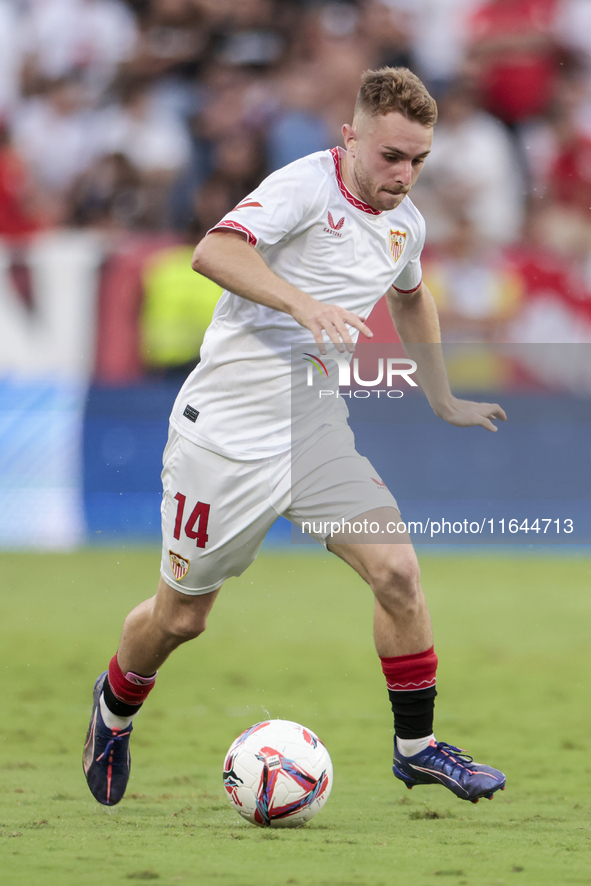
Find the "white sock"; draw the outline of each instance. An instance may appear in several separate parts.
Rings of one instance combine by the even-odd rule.
[[[126,717],[119,716],[111,712],[107,706],[104,698],[104,694],[101,694],[100,699],[100,710],[102,718],[106,726],[110,729],[126,729],[131,723],[137,713]]]
[[[397,747],[401,755],[408,757],[419,753],[425,749],[430,745],[431,741],[435,741],[435,736],[433,734],[416,739],[402,739],[396,736],[396,741]]]

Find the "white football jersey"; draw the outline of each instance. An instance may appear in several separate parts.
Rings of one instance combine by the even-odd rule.
[[[276,275],[320,301],[335,304],[362,317],[368,317],[376,303],[394,283],[401,292],[414,291],[421,283],[420,257],[425,237],[425,221],[407,196],[395,210],[379,212],[353,195],[345,186],[341,173],[342,149],[336,148],[304,157],[275,172],[222,219],[215,229],[229,229],[242,233]],[[225,290],[217,305],[201,349],[201,361],[184,384],[173,407],[171,422],[181,435],[203,447],[235,459],[255,459],[281,453],[291,446],[291,371],[293,346],[301,346],[303,353],[315,347],[311,332],[298,324],[290,315],[253,302]],[[356,341],[359,332],[350,328],[351,338]],[[346,413],[342,399],[334,404]]]

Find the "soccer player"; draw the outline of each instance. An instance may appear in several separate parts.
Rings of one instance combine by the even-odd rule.
[[[496,430],[493,420],[507,418],[499,405],[458,400],[451,394],[439,346],[439,326],[433,299],[421,279],[420,257],[425,237],[424,221],[408,196],[430,151],[437,111],[435,103],[417,76],[402,67],[365,72],[351,124],[343,126],[344,147],[309,155],[272,174],[218,223],[196,248],[192,267],[225,288],[203,343],[201,361],[180,390],[171,415],[169,439],[164,453],[162,518],[163,548],[160,582],[155,596],[141,603],[126,617],[117,653],[95,684],[93,710],[82,761],[90,789],[98,802],[113,806],[123,797],[130,771],[129,740],[133,720],[154,685],[158,669],[179,645],[200,635],[224,580],[241,574],[255,558],[269,527],[282,514],[298,525],[367,519],[382,528],[401,519],[395,501],[368,460],[356,453],[341,397],[334,399],[334,410],[300,434],[291,427],[290,390],[292,348],[307,353],[315,346],[321,356],[332,346],[349,358],[359,333],[373,336],[365,321],[384,291],[395,327],[410,356],[418,343],[432,346],[416,372],[435,414],[452,424]],[[375,598],[374,635],[394,716],[394,775],[408,785],[441,783],[460,798],[476,802],[506,785],[503,772],[477,763],[456,747],[434,739],[433,720],[437,660],[417,559],[408,535],[399,543],[377,544],[334,534],[317,538],[352,567],[371,588]]]

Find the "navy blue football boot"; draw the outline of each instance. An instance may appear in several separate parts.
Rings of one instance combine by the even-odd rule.
[[[412,756],[406,757],[400,754],[394,737],[394,759],[393,772],[396,777],[404,782],[409,789],[418,784],[440,784],[448,788],[459,798],[476,803],[483,797],[491,800],[497,790],[505,790],[506,778],[502,772],[491,767],[473,762],[473,758],[460,749],[444,742],[432,742],[426,749]]]
[[[89,788],[95,799],[103,805],[112,806],[118,803],[124,795],[130,774],[130,766],[129,737],[132,730],[131,724],[125,729],[109,729],[102,719],[99,703],[107,673],[103,672],[96,682],[93,694],[93,709],[83,754],[83,768]]]

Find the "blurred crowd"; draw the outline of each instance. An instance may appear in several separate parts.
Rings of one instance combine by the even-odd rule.
[[[581,293],[591,288],[591,2],[587,0],[213,0],[0,0],[0,237],[18,238],[49,227],[91,227],[116,238],[123,232],[176,232],[195,241],[268,173],[301,156],[340,143],[342,123],[349,122],[362,70],[388,65],[405,65],[418,73],[438,100],[440,112],[433,152],[412,195],[429,225],[428,280],[440,305],[450,337],[498,338],[497,326],[512,312],[519,290],[511,249],[520,244],[564,263]]]

